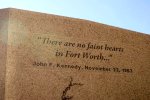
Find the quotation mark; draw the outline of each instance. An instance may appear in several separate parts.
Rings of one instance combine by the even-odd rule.
[[[38,37],[38,39],[43,39],[40,37]]]

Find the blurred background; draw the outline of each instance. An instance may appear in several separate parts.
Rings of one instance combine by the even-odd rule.
[[[21,9],[34,11],[41,12],[58,15],[71,17],[89,20],[105,24],[122,28],[132,30],[143,33],[150,34],[150,0],[23,0],[0,0],[0,9],[5,8],[11,7],[13,8],[17,8]]]

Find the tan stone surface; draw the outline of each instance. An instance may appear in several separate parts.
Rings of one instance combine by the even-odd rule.
[[[140,33],[122,29],[94,22],[84,20],[46,14],[14,9],[9,9],[9,23],[8,30],[7,53],[7,63],[5,91],[5,100],[64,100],[66,96],[73,97],[69,100],[149,100],[150,98],[150,36],[145,34]],[[87,49],[89,44],[95,44],[100,46],[103,48],[95,49]],[[113,47],[117,48],[116,51],[106,50],[106,46]],[[44,63],[43,66],[32,65],[35,63],[33,62]],[[97,56],[91,56],[87,58],[83,55],[86,53]],[[63,53],[63,55],[58,57],[56,54],[57,51]],[[114,68],[118,68],[120,72],[114,72]],[[78,44],[84,44],[86,47],[79,47]],[[70,54],[71,52],[75,54],[73,58]],[[63,65],[72,65],[77,67],[66,66]],[[49,39],[48,43],[43,39]],[[66,45],[68,42],[70,46]],[[124,72],[128,70],[130,72]],[[88,66],[89,70],[88,68],[84,66]]]
[[[4,9],[6,10],[0,10],[0,100],[4,100],[4,95],[5,87],[4,83],[5,85],[5,73],[6,75],[5,71],[6,65],[6,60],[7,46],[7,33],[8,29],[7,31],[8,27],[8,12],[9,14],[8,9]]]

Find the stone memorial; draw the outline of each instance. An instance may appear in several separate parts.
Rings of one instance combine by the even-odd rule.
[[[150,100],[150,35],[115,27],[91,21],[66,17],[42,13],[10,8],[0,10],[0,100]]]

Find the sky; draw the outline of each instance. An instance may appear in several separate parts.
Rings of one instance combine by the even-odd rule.
[[[0,8],[7,8],[9,7],[22,9],[34,11],[41,12],[58,15],[76,18],[84,19],[93,21],[105,24],[122,28],[131,30],[148,34],[150,34],[150,0],[0,0]]]

